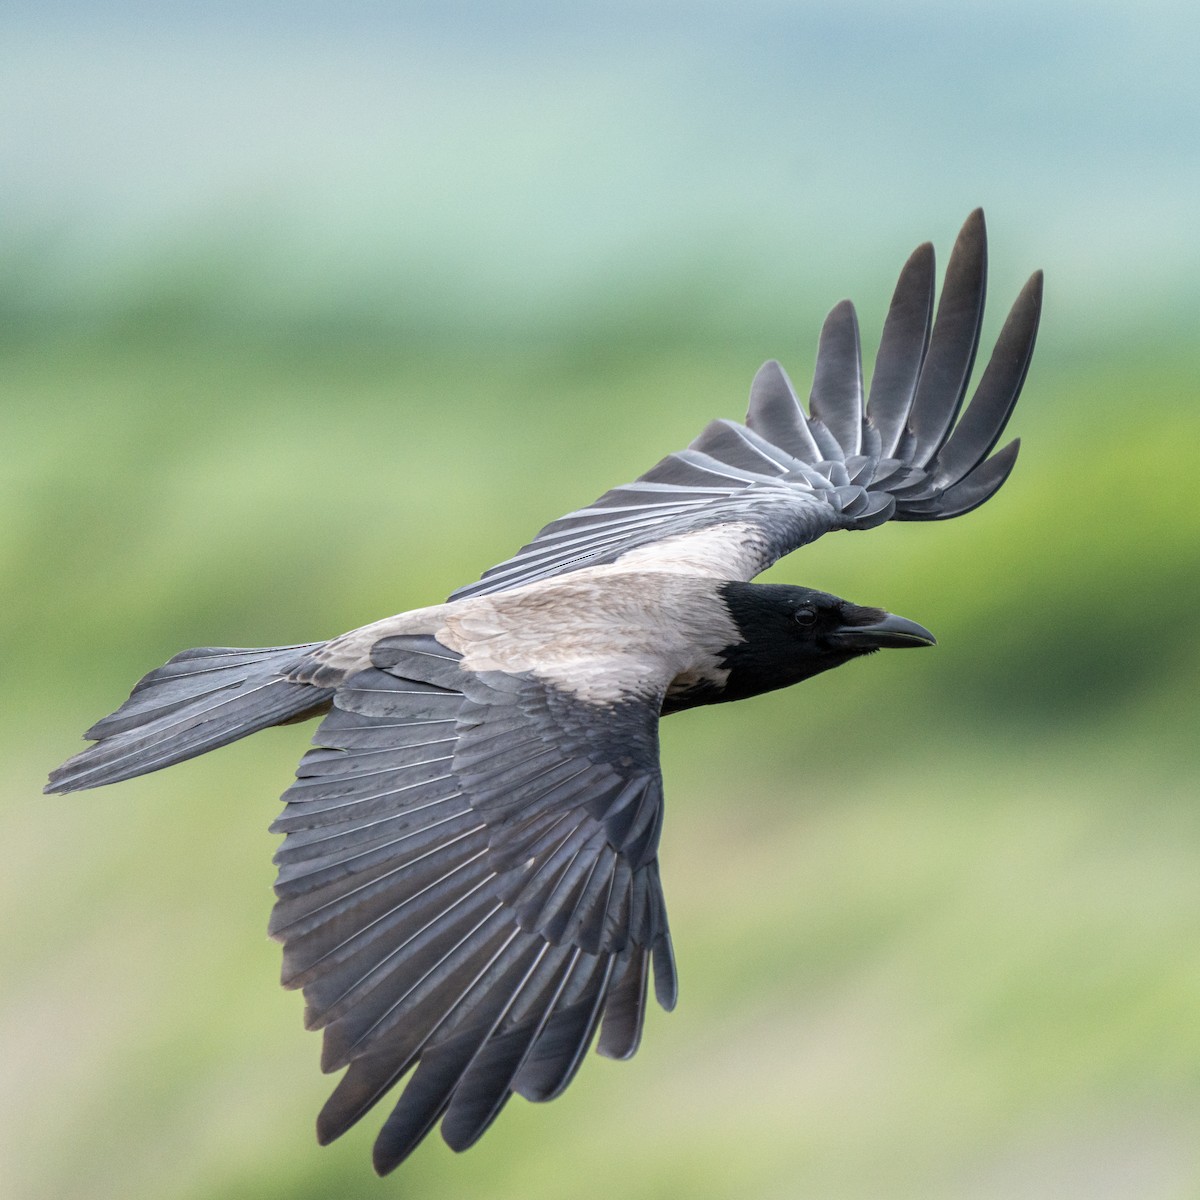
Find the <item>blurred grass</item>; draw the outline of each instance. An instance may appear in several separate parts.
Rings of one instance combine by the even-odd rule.
[[[542,524],[685,443],[711,415],[739,416],[758,360],[775,352],[802,382],[809,357],[736,330],[721,341],[658,296],[532,336],[448,336],[400,321],[390,340],[361,326],[183,332],[195,310],[157,300],[112,327],[11,331],[0,364],[8,452],[0,469],[3,653],[10,698],[0,881],[0,1120],[5,1195],[114,1197],[541,1196],[841,1197],[1192,1196],[1199,1190],[1200,894],[1195,687],[1200,647],[1192,611],[1200,582],[1200,513],[1181,462],[1200,433],[1191,362],[1136,345],[1098,348],[1045,341],[1013,426],[1026,441],[1015,475],[995,502],[963,520],[824,539],[771,573],[889,607],[930,625],[942,643],[933,654],[878,656],[784,694],[674,719],[663,728],[669,810],[662,857],[684,988],[677,1013],[650,1017],[645,1045],[630,1065],[591,1059],[567,1095],[545,1110],[516,1101],[477,1149],[457,1160],[434,1137],[388,1185],[368,1171],[373,1118],[332,1148],[316,1148],[311,1122],[329,1086],[316,1072],[317,1039],[300,1031],[300,999],[277,988],[277,949],[263,937],[270,900],[270,819],[309,729],[274,730],[211,757],[93,795],[35,800],[44,775],[143,672],[188,644],[276,644],[318,638],[442,596],[515,548]]]

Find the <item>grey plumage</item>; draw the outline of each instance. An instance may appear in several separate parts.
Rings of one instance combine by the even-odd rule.
[[[986,237],[982,211],[976,210],[966,221],[952,250],[939,303],[909,416],[909,427],[912,437],[911,463],[924,467],[941,446],[960,409],[974,363],[983,316],[986,281]]]
[[[995,348],[970,404],[932,463],[935,487],[948,488],[958,483],[978,468],[999,439],[1016,404],[1032,357],[1040,312],[1042,280],[1039,272],[1027,282],[1006,319]]]
[[[217,647],[186,650],[143,678],[119,710],[97,722],[83,736],[97,743],[67,761],[50,775],[48,791],[64,793],[125,780],[176,763],[310,711],[318,710],[329,698],[328,691],[291,684],[284,677],[288,669],[321,643],[261,649]]]
[[[819,420],[832,436],[837,446],[826,443],[829,453],[824,456],[836,462],[860,454],[863,428],[863,407],[861,353],[857,318],[853,305],[844,300],[832,310],[824,323],[820,337],[809,406],[811,418]]]
[[[613,562],[639,546],[743,517],[763,529],[763,552],[740,577],[749,579],[786,554],[834,529],[866,529],[890,519],[929,520],[959,515],[984,502],[1003,483],[1016,457],[1018,442],[988,462],[982,461],[1001,435],[1021,387],[1036,338],[1042,291],[1041,272],[1033,274],[1014,306],[973,401],[955,428],[977,350],[986,278],[986,233],[981,210],[970,215],[956,241],[932,332],[933,251],[925,245],[904,266],[886,322],[870,398],[864,411],[857,317],[849,301],[836,305],[821,331],[808,416],[781,367],[772,361],[761,369],[752,386],[746,425],[713,421],[686,450],[673,453],[632,484],[611,489],[591,505],[551,523],[513,557],[453,594],[454,599],[486,594],[589,566]]]
[[[513,1094],[548,1101],[568,1086],[590,1045],[615,1059],[632,1056],[641,1038],[651,979],[660,1005],[673,1008],[679,991],[657,858],[664,810],[657,735],[661,715],[788,686],[879,648],[934,644],[928,631],[911,621],[810,589],[748,582],[778,558],[833,529],[867,529],[888,520],[942,520],[982,504],[1008,477],[1019,443],[994,453],[1025,379],[1040,317],[1041,274],[1034,274],[1017,299],[969,406],[959,416],[978,346],[986,272],[984,218],[973,213],[957,238],[935,319],[933,248],[923,245],[907,260],[895,289],[865,405],[858,319],[848,300],[834,307],[820,334],[808,414],[779,363],[767,362],[753,380],[746,424],[720,419],[642,476],[546,526],[529,544],[441,604],[388,618],[322,643],[253,650],[189,650],[145,677],[122,707],[87,731],[95,743],[52,774],[47,790],[64,792],[118,781],[172,764],[273,724],[324,714],[273,828],[282,835],[270,933],[283,943],[282,983],[305,993],[307,1027],[323,1030],[322,1069],[345,1070],[317,1120],[321,1142],[337,1137],[405,1081],[375,1143],[375,1168],[393,1170],[437,1123],[453,1149],[466,1149],[490,1126]]]
[[[933,314],[935,279],[935,258],[932,244],[926,243],[916,249],[905,264],[897,283],[884,325],[874,370],[866,412],[879,437],[879,457],[893,457],[908,423],[910,411],[928,346]]]
[[[384,1094],[376,1080],[394,1080],[419,1059],[420,1064],[377,1149],[377,1165],[394,1166],[445,1111],[447,1141],[466,1146],[481,1134],[513,1091],[543,1099],[558,1093],[577,1068],[612,990],[619,999],[607,1044],[619,1054],[630,1053],[642,1024],[644,959],[653,954],[665,997],[674,998],[674,970],[655,858],[663,806],[657,756],[657,703],[629,701],[597,738],[588,709],[531,676],[463,672],[459,656],[428,636],[392,636],[374,643],[371,666],[345,680],[315,738],[321,748],[305,755],[274,830],[285,832],[271,933],[284,942],[283,983],[304,989],[308,1027],[325,1029],[324,1069],[352,1068],[321,1116],[321,1138],[337,1136]]]

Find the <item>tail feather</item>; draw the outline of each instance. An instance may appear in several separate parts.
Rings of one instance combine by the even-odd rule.
[[[84,736],[96,742],[52,772],[45,791],[62,793],[86,789],[131,778],[190,758],[263,729],[322,709],[333,692],[288,680],[285,675],[298,661],[321,644],[255,649],[217,647],[186,650],[143,678],[119,710],[97,722]]]

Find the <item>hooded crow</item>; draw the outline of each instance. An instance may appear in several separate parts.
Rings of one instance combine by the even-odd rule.
[[[975,509],[1004,483],[1017,457],[1017,441],[993,454],[1026,377],[1040,313],[1041,273],[1033,274],[1015,302],[969,404],[959,416],[978,346],[985,294],[986,242],[982,212],[974,212],[955,241],[935,316],[933,247],[921,245],[904,265],[892,300],[865,404],[857,320],[849,301],[834,307],[821,331],[807,414],[779,363],[766,362],[753,381],[745,425],[721,419],[638,478],[546,526],[530,543],[440,604],[391,617],[324,642],[263,649],[204,648],[185,651],[140,681],[127,701],[85,734],[95,743],[52,773],[47,790],[64,793],[124,780],[192,757],[274,724],[324,715],[273,829],[284,834],[270,932],[283,943],[283,985],[304,990],[307,1027],[324,1029],[322,1070],[345,1071],[317,1120],[321,1143],[340,1136],[408,1076],[374,1146],[377,1171],[392,1171],[440,1121],[446,1143],[460,1151],[480,1138],[513,1093],[541,1102],[562,1093],[596,1036],[600,1054],[627,1059],[639,1045],[650,979],[662,1007],[673,1008],[678,988],[657,857],[664,808],[657,730],[661,715],[786,687],[877,649],[933,645],[934,637],[916,622],[807,588],[749,582],[780,557],[832,530],[865,530],[889,520],[941,520]]]

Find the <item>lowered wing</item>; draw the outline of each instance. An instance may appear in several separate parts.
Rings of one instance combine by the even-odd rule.
[[[981,209],[966,220],[952,251],[939,303],[934,313],[934,251],[928,243],[916,249],[902,269],[887,316],[870,388],[865,403],[857,317],[850,301],[834,307],[821,332],[807,415],[780,364],[766,362],[752,384],[747,422],[713,421],[686,449],[670,454],[637,481],[610,490],[592,504],[554,521],[512,557],[452,594],[453,600],[500,591],[586,567],[619,564],[648,569],[682,569],[729,579],[749,580],[786,554],[834,529],[866,529],[890,520],[938,520],[960,515],[982,504],[1004,483],[1016,459],[1019,441],[993,453],[1020,393],[1033,352],[1041,306],[1042,273],[1032,275],[1014,303],[969,405],[963,409],[980,336],[986,286],[986,230]]]
[[[657,734],[658,697],[603,705],[586,704],[526,674],[463,671],[459,656],[428,636],[394,636],[375,643],[371,667],[346,678],[301,765],[274,830],[284,832],[271,933],[284,943],[283,983],[305,990],[307,1026],[324,1029],[323,1069],[347,1068],[317,1121],[322,1143],[340,1135],[407,1077],[375,1144],[375,1166],[382,1174],[396,1167],[440,1120],[444,1140],[460,1151],[479,1138],[514,1092],[534,1100],[552,1099],[568,1085],[598,1029],[601,1054],[630,1057],[639,1042],[651,968],[659,1002],[673,1007],[677,984],[656,860],[663,805]]]

